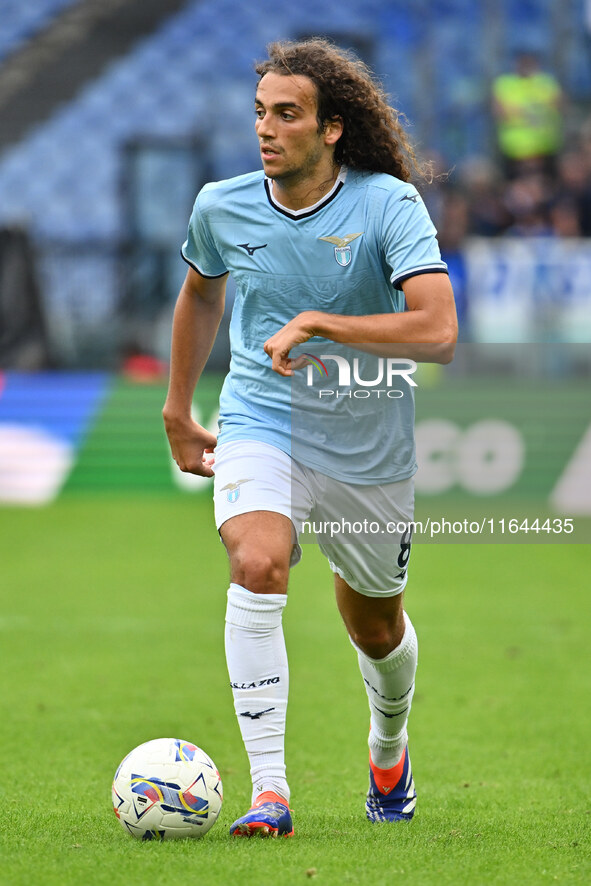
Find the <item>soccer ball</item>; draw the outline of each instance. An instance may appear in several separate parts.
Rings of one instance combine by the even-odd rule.
[[[175,738],[161,738],[146,742],[132,750],[122,761],[115,774],[112,787],[113,810],[124,829],[140,840],[161,840],[187,837],[198,838],[207,833],[217,820],[222,804],[222,783],[215,764],[205,752],[194,744]]]

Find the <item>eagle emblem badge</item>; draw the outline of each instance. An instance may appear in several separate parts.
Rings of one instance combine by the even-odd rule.
[[[235,482],[231,482],[222,487],[220,491],[227,491],[227,499],[229,503],[235,503],[238,499],[240,495],[240,486],[245,483],[253,479],[254,478],[249,478],[245,479],[241,479]]]
[[[362,236],[363,232],[348,234],[343,237],[333,236],[319,237],[318,239],[332,243],[334,246],[334,254],[336,262],[343,267],[349,265],[352,259],[352,252],[349,244],[354,240]]]

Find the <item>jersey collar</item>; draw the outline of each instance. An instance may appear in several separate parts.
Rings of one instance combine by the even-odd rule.
[[[272,190],[272,181],[269,177],[265,176],[264,184],[268,199],[271,205],[274,209],[292,219],[299,219],[306,218],[316,213],[335,198],[344,185],[347,174],[347,167],[342,166],[331,190],[326,194],[317,202],[310,206],[297,210],[289,209],[281,204],[273,195]]]

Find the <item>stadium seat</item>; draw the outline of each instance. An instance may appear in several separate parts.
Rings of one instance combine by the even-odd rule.
[[[19,49],[29,40],[51,23],[51,19],[80,0],[37,0],[23,3],[22,0],[3,0],[1,9],[0,46],[0,65],[7,56]]]

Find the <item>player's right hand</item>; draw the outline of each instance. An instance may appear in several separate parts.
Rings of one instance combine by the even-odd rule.
[[[207,477],[214,477],[212,466],[214,462],[213,451],[217,443],[217,437],[191,419],[183,419],[173,418],[164,414],[164,423],[173,458],[181,471]]]

